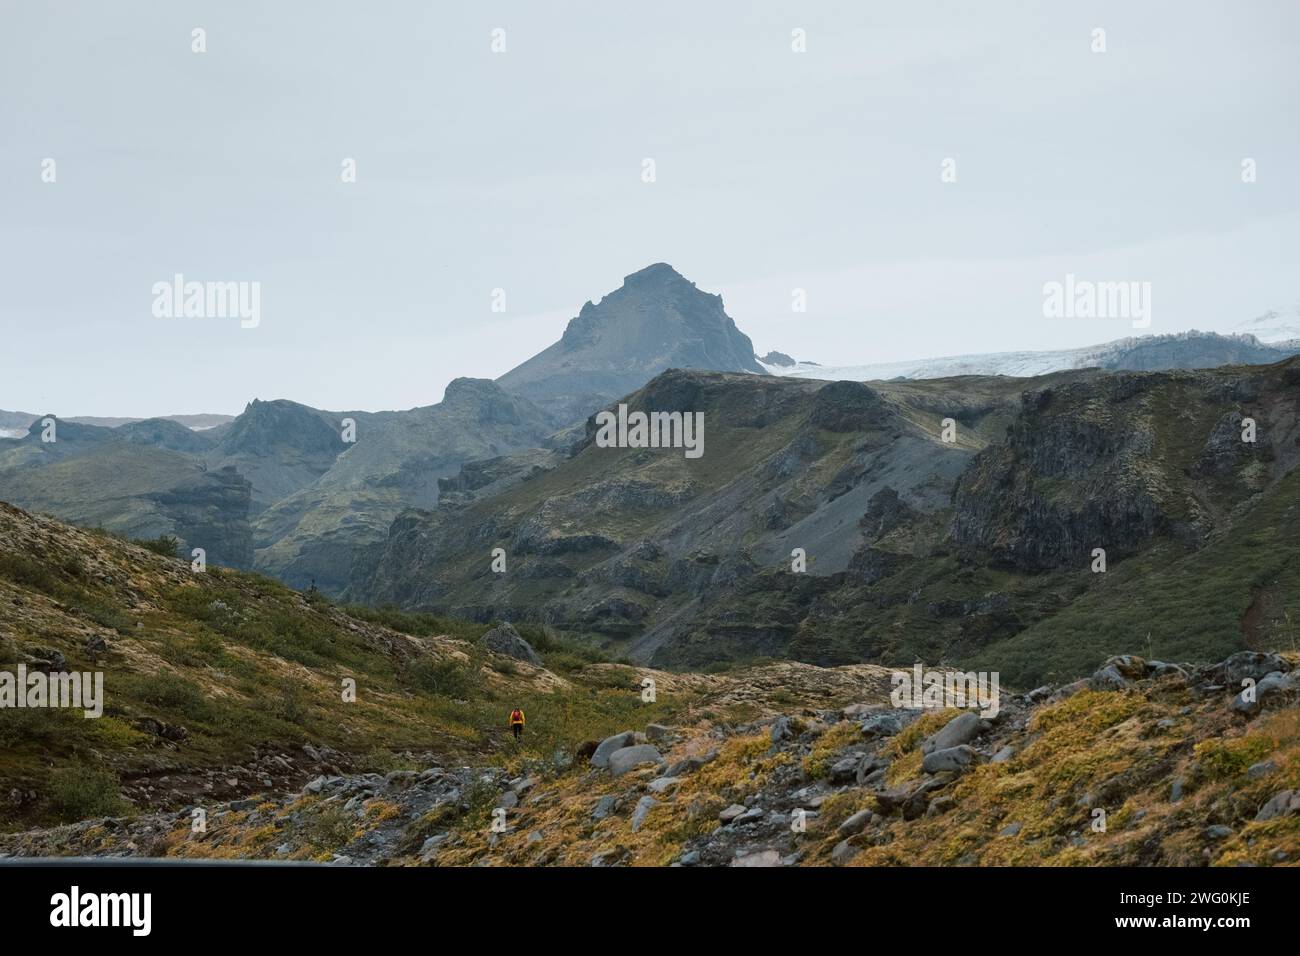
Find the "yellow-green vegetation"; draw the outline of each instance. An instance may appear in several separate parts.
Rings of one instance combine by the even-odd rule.
[[[782,752],[771,754],[770,740],[766,735],[760,734],[755,736],[734,738],[726,742],[720,749],[716,758],[688,778],[685,785],[687,793],[714,794],[731,802],[737,802],[761,787],[772,770],[790,760],[790,754]]]
[[[815,743],[809,755],[804,758],[804,770],[812,779],[823,779],[829,776],[830,767],[839,751],[852,744],[862,740],[862,735],[858,726],[851,721],[842,721],[821,735]]]
[[[869,808],[871,804],[870,798],[865,791],[855,789],[833,794],[824,801],[818,810],[817,831],[824,834],[834,834],[841,823],[860,810]]]
[[[535,803],[529,798],[514,816],[517,828],[494,843],[488,831],[486,816],[469,819],[448,812],[418,829],[421,838],[448,827],[460,835],[462,844],[439,852],[438,865],[468,865],[485,857],[494,862],[516,864],[587,865],[594,854],[608,851],[632,866],[666,865],[680,854],[685,844],[717,827],[719,810],[763,788],[776,768],[789,764],[793,758],[788,752],[773,752],[767,734],[731,738],[720,747],[716,757],[699,770],[686,776],[675,793],[661,794],[637,831],[632,833],[626,816],[638,798],[636,785],[654,776],[652,768],[636,771],[616,780],[581,766],[544,781],[533,795],[542,798]],[[597,801],[606,795],[623,798],[623,814],[593,822],[590,815]],[[530,841],[528,836],[540,833],[540,840]],[[418,841],[411,839],[407,844],[413,850]]]
[[[1055,677],[1079,674],[1106,656],[1106,650],[1129,645],[1133,635],[1142,635],[1142,651],[1163,659],[1216,661],[1241,648],[1240,635],[1249,611],[1263,607],[1272,609],[1254,625],[1253,645],[1288,651],[1300,650],[1300,610],[1295,605],[1295,595],[1300,593],[1300,562],[1295,561],[1295,543],[1300,535],[1300,510],[1294,506],[1300,491],[1300,470],[1293,470],[1271,487],[1241,519],[1202,548],[1189,552],[1174,543],[1159,543],[1150,550],[1126,560],[1123,576],[1091,575],[1102,580],[1059,613],[968,662],[973,669],[1000,669],[1004,680],[1018,682],[1043,676],[1042,660],[1056,661]]]
[[[690,693],[674,694],[659,704],[642,704],[637,670],[597,665],[599,655],[587,648],[538,641],[565,655],[565,678],[519,663],[506,667],[468,642],[486,627],[394,612],[346,610],[256,575],[215,567],[193,574],[188,564],[102,533],[80,530],[0,505],[0,637],[0,656],[11,662],[44,647],[63,653],[70,670],[104,672],[104,716],[96,720],[62,709],[0,710],[0,789],[37,792],[42,799],[0,809],[0,829],[12,829],[122,812],[118,781],[139,775],[217,768],[245,759],[252,747],[298,749],[304,743],[327,746],[350,757],[358,769],[394,770],[400,751],[428,751],[490,763],[517,757],[549,759],[555,751],[667,716],[693,699]],[[507,715],[517,705],[528,713],[528,730],[521,745],[507,738]],[[187,731],[183,740],[164,739],[136,726],[145,716]],[[86,649],[90,637],[107,637],[106,655]],[[355,681],[355,701],[345,701],[346,680]]]
[[[889,783],[894,784],[915,776],[920,773],[923,757],[919,747],[923,740],[939,730],[959,712],[953,708],[924,713],[891,739],[881,750],[881,755],[891,760],[886,777]]]
[[[1253,815],[1272,793],[1300,785],[1300,714],[1294,708],[1263,716],[1245,726],[1229,715],[1223,701],[1201,702],[1190,721],[1185,714],[1192,696],[1184,690],[1148,693],[1084,691],[1041,709],[1030,722],[1018,752],[1009,762],[981,764],[964,774],[949,790],[953,804],[941,815],[908,821],[893,817],[887,825],[888,838],[864,847],[852,865],[1175,865],[1277,863],[1266,855],[1282,849],[1290,861],[1300,857],[1300,818],[1292,816],[1256,823]],[[927,727],[919,721],[887,747],[905,761],[923,736],[944,722],[936,714]],[[1236,832],[1219,844],[1202,836],[1207,824],[1228,823]],[[1254,781],[1245,775],[1249,766],[1267,760],[1278,768]],[[1171,783],[1181,777],[1186,795],[1174,802]],[[908,764],[894,782],[919,776],[919,768]],[[1159,722],[1181,719],[1177,732],[1163,732]],[[1020,824],[1014,835],[998,836],[1010,824]]]

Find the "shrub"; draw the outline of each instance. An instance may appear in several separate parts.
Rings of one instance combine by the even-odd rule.
[[[308,711],[298,687],[294,682],[284,681],[278,688],[279,692],[275,697],[271,708],[273,716],[287,723],[294,724],[301,724],[308,715]]]
[[[187,680],[166,672],[160,672],[149,676],[134,678],[136,695],[141,701],[193,720],[208,721],[213,717],[213,707],[197,685]]]
[[[447,697],[464,698],[470,695],[476,684],[468,668],[456,660],[448,658],[441,659],[421,658],[409,666],[407,673],[409,681],[416,687],[427,692]]]
[[[110,772],[90,767],[75,766],[54,771],[51,776],[48,791],[48,803],[51,811],[64,821],[82,820],[89,817],[121,815],[129,807],[121,797],[117,778]]]
[[[31,587],[46,593],[53,593],[58,589],[59,583],[55,575],[42,563],[17,554],[0,554],[0,575],[21,586]]]
[[[339,849],[351,841],[356,829],[352,817],[340,806],[331,806],[319,812],[307,827],[307,836],[311,843],[321,849]]]
[[[133,543],[154,553],[169,557],[177,557],[179,550],[179,540],[173,536],[165,535],[160,535],[155,539],[134,539]]]
[[[347,605],[341,609],[350,616],[360,620],[381,625],[402,633],[417,637],[440,636],[444,635],[472,642],[488,630],[487,625],[461,620],[444,618],[429,614],[403,612],[392,606],[377,609],[359,605]]]
[[[1222,780],[1234,778],[1241,775],[1253,764],[1260,760],[1274,749],[1273,741],[1259,735],[1233,739],[1210,739],[1197,744],[1195,750],[1196,762],[1195,778],[1207,780]]]

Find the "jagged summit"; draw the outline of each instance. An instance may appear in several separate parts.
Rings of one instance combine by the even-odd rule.
[[[666,263],[655,263],[625,277],[623,285],[594,304],[589,300],[567,326],[560,341],[496,380],[502,388],[538,403],[565,424],[584,418],[611,400],[635,390],[667,368],[686,368],[764,374],[764,369],[755,361],[752,343],[725,312],[721,296],[704,292]]]
[[[695,283],[689,281],[667,262],[657,262],[629,275],[624,277],[624,288],[635,286],[669,285],[676,282],[684,283],[694,289]]]

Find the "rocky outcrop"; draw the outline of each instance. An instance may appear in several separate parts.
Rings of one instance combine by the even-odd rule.
[[[194,548],[204,548],[208,561],[214,564],[240,568],[251,568],[253,561],[253,538],[248,518],[251,504],[251,483],[232,466],[206,472],[199,479],[152,495],[163,515],[174,523],[174,532],[187,554]]]
[[[775,665],[708,681],[705,701],[717,707],[744,697],[760,714],[748,722],[653,725],[658,748],[629,730],[601,742],[599,761],[536,760],[516,777],[492,766],[460,767],[431,753],[404,754],[407,767],[383,773],[340,769],[343,754],[305,744],[302,754],[263,752],[247,770],[267,788],[244,797],[205,800],[207,832],[193,832],[189,807],[0,836],[0,856],[98,855],[288,859],[362,865],[513,866],[1047,866],[1266,866],[1293,863],[1300,793],[1283,779],[1289,756],[1300,744],[1293,730],[1300,689],[1269,701],[1259,716],[1235,715],[1220,679],[1294,661],[1244,657],[1164,671],[1134,655],[1119,655],[1112,664],[1132,675],[1122,693],[1054,686],[1003,695],[999,716],[985,722],[969,711],[897,709],[888,699],[888,682],[870,668],[821,671],[796,665]],[[827,709],[818,703],[828,688],[854,693],[855,704]]]
[[[1170,500],[1147,466],[1155,450],[1155,432],[1139,413],[1143,394],[1156,384],[1156,377],[1119,376],[1024,393],[1021,412],[1004,441],[981,452],[957,484],[953,497],[954,512],[949,532],[954,542],[968,554],[982,554],[1021,571],[1040,571],[1078,565],[1099,546],[1115,557],[1134,552],[1170,525]]]
[[[542,660],[527,641],[522,638],[510,622],[503,622],[485,633],[479,640],[479,645],[489,651],[537,666],[542,666]]]
[[[666,263],[656,263],[626,277],[621,288],[603,298],[598,304],[586,303],[566,328],[559,342],[497,379],[503,389],[523,396],[549,410],[559,422],[579,421],[618,397],[634,391],[669,368],[702,369],[766,374],[755,359],[752,343],[724,312],[721,297],[701,292]]]

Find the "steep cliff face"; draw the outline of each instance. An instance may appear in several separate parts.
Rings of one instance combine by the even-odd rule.
[[[1243,377],[1225,373],[1124,374],[1025,392],[1021,411],[1003,441],[981,453],[958,482],[953,498],[952,541],[964,552],[1027,572],[1086,566],[1093,550],[1101,547],[1108,557],[1122,557],[1141,550],[1160,534],[1197,546],[1226,523],[1226,512],[1277,477],[1273,443],[1293,444],[1292,397],[1279,376],[1256,371]],[[1258,426],[1243,441],[1245,418],[1256,420]]]
[[[806,554],[808,570],[815,576],[843,575],[870,538],[858,521],[886,489],[900,500],[894,510],[929,517],[947,506],[949,488],[982,440],[977,437],[1014,409],[1015,389],[1005,382],[973,387],[958,412],[970,422],[970,441],[942,443],[932,391],[928,387],[811,382],[677,370],[664,373],[625,400],[631,412],[697,414],[703,417],[703,455],[692,460],[679,448],[600,447],[594,416],[565,462],[456,508],[405,514],[394,523],[373,577],[357,582],[354,592],[376,602],[448,609],[473,617],[536,617],[567,629],[594,632],[633,642],[635,654],[671,656],[704,616],[760,577],[773,592],[803,585],[767,575],[790,568],[796,548]],[[507,573],[490,571],[491,551],[498,546],[507,553]],[[743,602],[732,606],[733,623],[757,610]],[[772,639],[770,613],[756,612],[770,621],[758,629]],[[789,642],[790,629],[777,627],[781,641]]]
[[[562,424],[581,420],[617,397],[634,391],[661,372],[671,368],[698,369],[766,374],[755,359],[752,343],[726,314],[720,296],[703,293],[666,263],[657,263],[626,277],[622,287],[595,304],[588,302],[569,323],[560,341],[496,380],[503,389],[526,397],[546,409]]]
[[[171,534],[179,539],[183,553],[188,554],[194,548],[203,548],[208,562],[242,570],[253,566],[253,537],[249,519],[251,499],[251,483],[232,466],[214,471],[207,471],[187,482],[155,493],[150,496],[158,505],[163,516],[172,523]]]
[[[1121,644],[1150,639],[1159,655],[1212,657],[1243,646],[1247,611],[1300,579],[1280,542],[1300,521],[1295,480],[1300,359],[1276,366],[1146,374],[1073,371],[1027,380],[970,377],[922,382],[836,383],[677,371],[663,374],[625,400],[631,410],[702,411],[706,425],[704,457],[690,461],[677,449],[598,447],[594,418],[566,461],[454,508],[406,513],[394,523],[371,576],[357,583],[358,596],[472,617],[529,619],[599,636],[637,659],[678,667],[784,654],[820,664],[854,661],[975,660],[1007,668],[1026,681],[1081,673]],[[1158,620],[1140,620],[1126,609],[1149,601],[1163,608]],[[490,570],[493,548],[507,553],[507,571]],[[1106,551],[1107,570],[1093,573],[1093,551]],[[1284,618],[1270,612],[1267,633],[1275,634]]]

